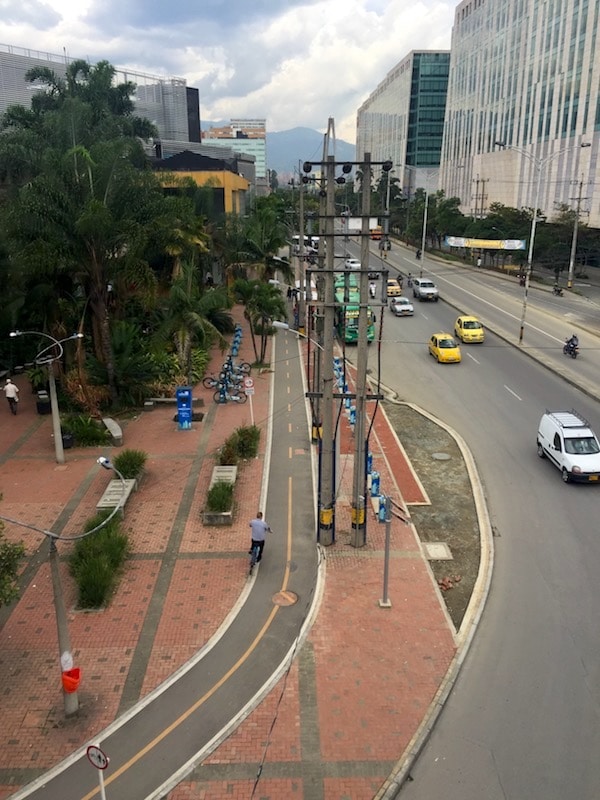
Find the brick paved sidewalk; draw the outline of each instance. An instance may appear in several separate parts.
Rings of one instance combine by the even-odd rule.
[[[175,406],[158,407],[124,424],[124,446],[148,452],[147,474],[141,487],[126,504],[125,525],[131,541],[131,558],[108,610],[96,612],[75,611],[76,591],[64,560],[72,546],[59,542],[63,588],[67,606],[75,664],[82,668],[79,717],[64,721],[55,621],[46,543],[40,535],[6,523],[7,540],[24,540],[31,559],[23,577],[24,592],[14,608],[2,610],[0,637],[0,689],[3,723],[0,732],[0,799],[9,796],[19,786],[30,781],[97,733],[189,659],[215,633],[239,597],[247,577],[248,518],[255,514],[261,485],[269,404],[269,373],[254,374],[253,417],[262,432],[260,457],[240,467],[235,493],[238,512],[231,528],[205,527],[199,518],[217,451],[236,427],[250,424],[250,404],[213,404],[213,391],[195,386],[194,397],[203,397],[205,417],[189,431],[179,431],[173,419]],[[39,417],[25,378],[15,378],[21,390],[20,414],[15,418],[8,413],[0,418],[0,490],[3,495],[1,514],[71,536],[95,513],[95,506],[111,475],[97,466],[96,458],[112,449],[84,448],[67,450],[65,466],[55,464],[50,416]],[[249,335],[245,329],[239,359],[255,361]],[[218,372],[225,356],[217,351],[209,370]],[[236,320],[243,323],[241,308],[235,308]]]

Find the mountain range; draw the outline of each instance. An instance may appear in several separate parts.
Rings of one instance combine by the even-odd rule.
[[[288,130],[275,132],[267,132],[267,166],[269,170],[276,172],[280,185],[289,180],[297,173],[301,162],[313,160],[320,163],[323,156],[324,135],[317,130],[305,127],[296,127]],[[355,145],[340,139],[335,140],[335,153],[336,161],[355,161]],[[230,124],[226,121],[202,121],[201,126],[203,130],[213,127],[219,127]],[[330,154],[334,148],[330,147]]]

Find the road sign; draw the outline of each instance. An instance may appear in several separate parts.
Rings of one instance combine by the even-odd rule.
[[[90,745],[87,749],[87,756],[91,764],[100,770],[106,769],[109,763],[109,758],[98,746]]]
[[[253,378],[249,377],[245,377],[244,380],[244,388],[247,389],[251,389],[254,387],[254,383]]]

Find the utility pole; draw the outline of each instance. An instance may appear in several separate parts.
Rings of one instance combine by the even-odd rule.
[[[583,184],[583,179],[579,181],[579,189],[577,198],[576,216],[575,216],[572,240],[570,254],[568,274],[567,285],[567,289],[572,289],[573,283],[577,244],[578,229],[581,205],[582,200],[587,198],[582,198]]]
[[[306,270],[304,244],[304,183],[302,174],[299,169],[299,268],[298,272],[299,286],[298,315],[298,332],[305,335],[306,321]]]
[[[324,279],[323,332],[322,396],[321,478],[321,504],[319,516],[319,542],[326,547],[333,544],[335,531],[334,484],[334,455],[333,396],[334,382],[333,359],[335,310],[334,275],[334,249],[335,181],[335,156],[327,156],[326,171],[326,216],[325,223],[326,243]]]
[[[361,239],[361,265],[359,287],[359,304],[356,385],[356,420],[354,434],[355,442],[352,508],[352,523],[351,544],[355,547],[363,547],[366,543],[366,515],[365,511],[366,475],[366,449],[365,436],[368,351],[368,307],[369,225],[372,172],[371,167],[371,153],[365,153],[362,171],[362,216]]]

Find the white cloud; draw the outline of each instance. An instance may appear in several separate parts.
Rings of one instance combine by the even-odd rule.
[[[201,115],[204,120],[238,117],[266,117],[269,130],[277,131],[303,125],[325,131],[329,117],[335,117],[337,138],[355,141],[356,110],[391,68],[413,49],[448,49],[456,1],[424,0],[409,5],[403,0],[264,0],[191,3],[187,0],[174,0],[167,6],[154,0],[83,0],[36,0],[19,8],[8,0],[0,0],[0,43],[97,61],[104,58],[117,66],[154,74],[180,76],[200,90]]]

